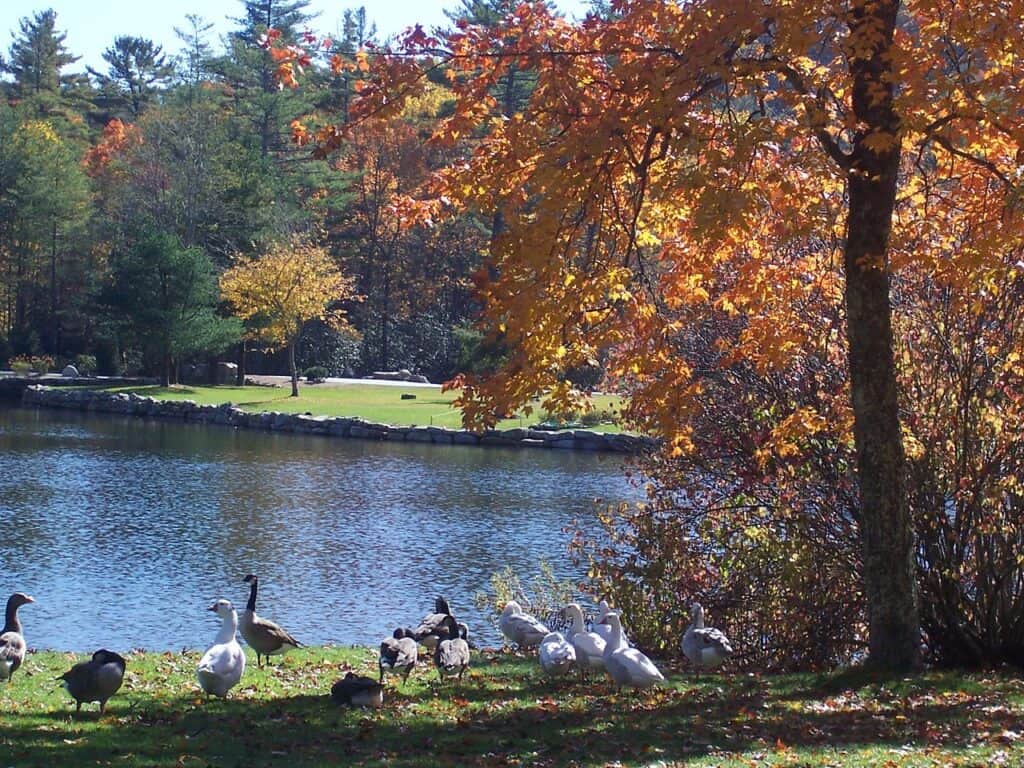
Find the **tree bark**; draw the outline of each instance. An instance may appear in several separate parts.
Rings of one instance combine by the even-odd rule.
[[[297,368],[296,367],[295,350],[297,338],[292,338],[288,347],[288,354],[292,386],[291,397],[299,397]]]
[[[862,540],[865,594],[869,617],[869,651],[871,664],[895,670],[908,670],[919,663],[920,630],[915,574],[913,528],[906,491],[906,471],[898,409],[897,371],[894,358],[889,266],[887,252],[895,205],[900,157],[899,119],[895,112],[890,74],[892,41],[899,4],[896,0],[879,0],[866,4],[854,4],[850,25],[852,37],[876,41],[868,54],[851,59],[854,112],[863,127],[856,136],[848,178],[849,204],[844,261],[851,389],[861,502],[859,526]]]

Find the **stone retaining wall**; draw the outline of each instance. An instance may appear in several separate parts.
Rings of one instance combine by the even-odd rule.
[[[524,428],[493,430],[477,433],[440,427],[403,427],[371,422],[357,418],[316,416],[275,412],[246,412],[232,405],[199,405],[192,401],[168,401],[127,393],[116,393],[79,389],[69,390],[33,385],[25,389],[22,400],[23,406],[56,408],[176,420],[262,430],[360,439],[459,445],[562,449],[625,453],[634,453],[653,447],[654,441],[649,438],[620,434],[608,434],[585,430],[544,431]]]

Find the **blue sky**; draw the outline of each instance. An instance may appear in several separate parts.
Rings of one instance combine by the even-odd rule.
[[[241,15],[242,3],[238,0],[80,0],[55,0],[45,1],[7,0],[0,4],[0,50],[6,55],[12,40],[11,32],[18,29],[19,19],[52,7],[57,13],[57,28],[67,33],[66,45],[73,54],[83,58],[65,72],[84,70],[86,65],[102,71],[107,70],[100,54],[120,35],[131,35],[148,38],[164,46],[165,52],[176,53],[180,46],[173,32],[174,27],[187,27],[185,15],[194,13],[215,24],[210,43],[219,48],[219,37],[236,26],[227,19]],[[369,17],[384,36],[393,34],[415,23],[431,26],[445,23],[444,9],[458,7],[460,0],[391,0],[387,2],[332,0],[312,0],[309,9],[321,15],[311,24],[315,31],[330,35],[335,32],[345,9],[365,6]],[[582,16],[588,4],[583,0],[557,0],[556,5],[570,17]]]

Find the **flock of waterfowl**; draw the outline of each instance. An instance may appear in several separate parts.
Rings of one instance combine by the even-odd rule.
[[[630,643],[623,630],[620,614],[601,601],[596,621],[589,630],[580,605],[572,602],[557,613],[557,620],[566,626],[566,632],[553,631],[514,601],[507,602],[499,618],[499,630],[519,650],[536,649],[541,668],[546,674],[557,678],[575,668],[583,678],[591,669],[603,669],[618,687],[648,688],[666,679],[650,659]],[[461,680],[471,661],[468,626],[456,620],[443,596],[436,599],[434,611],[426,615],[416,628],[400,627],[380,644],[378,680],[349,672],[332,686],[331,696],[336,702],[356,706],[382,706],[386,672],[401,676],[403,685],[420,660],[420,645],[428,649],[440,679],[453,678]],[[238,633],[255,652],[259,667],[264,659],[300,647],[301,643],[279,625],[256,614],[258,576],[249,573],[244,580],[250,587],[249,599],[240,619],[230,600],[219,599],[208,607],[222,620],[213,643],[203,655],[196,669],[196,680],[205,693],[225,698],[245,673],[246,656],[236,637]],[[88,660],[76,664],[60,678],[80,710],[82,703],[98,702],[102,713],[109,698],[121,688],[126,667],[126,659],[114,652],[100,648]],[[702,606],[692,604],[692,621],[680,641],[681,650],[697,669],[716,667],[733,653],[729,641],[721,631],[705,626]],[[35,600],[18,591],[7,602],[4,627],[0,636],[0,678],[9,681],[25,659],[26,646],[17,610]]]

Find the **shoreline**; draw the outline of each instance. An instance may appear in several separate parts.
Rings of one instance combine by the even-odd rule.
[[[400,426],[369,421],[356,417],[336,417],[276,412],[248,412],[230,403],[222,405],[200,405],[191,400],[170,401],[129,393],[53,387],[42,384],[28,384],[22,393],[21,406],[31,408],[50,408],[209,424],[237,428],[341,438],[454,446],[550,449],[625,454],[636,454],[652,449],[657,443],[651,438],[620,433],[604,433],[583,429],[549,431],[523,427],[502,430],[492,429],[479,433],[442,427]]]

